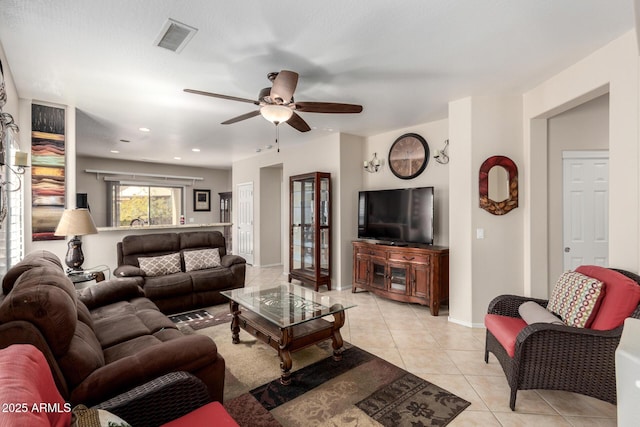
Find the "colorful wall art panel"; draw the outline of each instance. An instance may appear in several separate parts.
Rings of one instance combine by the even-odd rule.
[[[65,204],[65,110],[61,108],[32,104],[32,234],[32,241],[53,240],[64,239],[64,236],[54,236],[54,232],[63,212]]]

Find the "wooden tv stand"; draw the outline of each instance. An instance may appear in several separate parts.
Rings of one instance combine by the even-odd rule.
[[[428,306],[432,315],[437,316],[439,312],[440,304],[449,299],[449,248],[426,245],[417,245],[399,246],[379,244],[363,241],[353,241],[353,273],[352,292],[356,293],[357,287],[384,297],[398,301],[416,303]]]

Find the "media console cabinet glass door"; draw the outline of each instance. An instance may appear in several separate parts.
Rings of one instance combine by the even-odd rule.
[[[296,279],[306,284],[314,286],[316,292],[320,286],[325,285],[331,291],[331,178],[330,173],[315,172],[290,177],[290,256],[289,261],[290,269],[288,280]]]

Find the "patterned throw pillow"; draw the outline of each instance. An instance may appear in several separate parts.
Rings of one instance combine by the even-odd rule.
[[[603,292],[604,284],[598,280],[577,272],[565,272],[558,280],[553,290],[546,309],[560,316],[564,323],[569,326],[580,327],[585,327],[589,318],[593,313],[598,299]]]
[[[144,272],[146,276],[161,276],[181,272],[180,253],[172,253],[174,254],[152,257],[140,257],[138,260],[140,267]]]
[[[214,249],[209,249],[186,251],[183,253],[185,264],[185,271],[189,272],[190,271],[199,270],[221,266],[220,256],[218,248]]]

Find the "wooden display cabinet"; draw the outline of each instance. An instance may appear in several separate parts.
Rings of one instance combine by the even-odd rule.
[[[331,178],[330,173],[314,172],[290,177],[290,252],[288,281],[296,279],[306,284],[313,285],[317,292],[320,285],[326,285],[328,290],[331,290]]]
[[[353,241],[353,273],[352,292],[356,292],[357,288],[361,288],[381,296],[398,301],[417,303],[428,306],[432,315],[437,316],[442,302],[448,301],[449,295],[449,248],[425,245],[412,245],[404,247],[379,244],[363,241]]]

